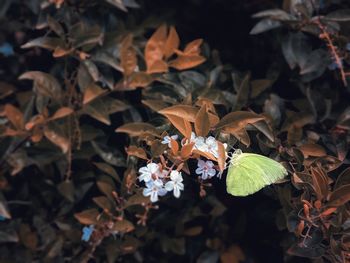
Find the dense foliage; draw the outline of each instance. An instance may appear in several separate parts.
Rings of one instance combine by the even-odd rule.
[[[110,0],[0,0],[0,153],[0,260],[6,262],[224,262],[350,262],[350,173],[348,152],[350,123],[350,2],[339,0],[232,1],[226,0],[182,1]],[[288,173],[271,185],[249,197],[233,197],[226,192],[227,167],[238,150],[270,157],[283,165]]]

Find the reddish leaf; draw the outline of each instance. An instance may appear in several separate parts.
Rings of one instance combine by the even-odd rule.
[[[187,159],[192,153],[193,148],[194,144],[195,143],[188,143],[190,144],[186,144],[182,146],[181,153],[181,158],[183,159]]]
[[[74,112],[73,109],[72,109],[68,107],[63,107],[61,108],[54,113],[55,114],[48,119],[50,120],[54,120],[58,119],[63,118],[73,113]],[[26,126],[26,128],[28,124],[27,122]]]
[[[147,71],[148,73],[152,66],[156,61],[162,61],[164,56],[164,46],[166,42],[167,38],[167,26],[165,25],[161,25],[155,32],[147,42],[146,44],[145,51],[145,58],[147,67]],[[159,72],[163,72],[165,71],[161,71]]]
[[[89,209],[82,212],[74,214],[74,217],[82,224],[87,225],[96,224],[98,220],[99,214],[98,210],[96,209]]]
[[[177,116],[168,114],[164,114],[173,125],[177,128],[179,132],[183,134],[186,138],[190,138],[191,136],[192,128],[190,122],[189,122],[185,119]]]
[[[305,158],[308,158],[309,156],[318,157],[322,157],[327,155],[326,151],[325,150],[322,146],[312,143],[306,143],[297,148],[299,148],[299,149],[303,154]]]
[[[173,55],[176,49],[180,48],[179,47],[180,42],[179,37],[174,27],[172,25],[170,28],[169,34],[164,47],[164,54],[166,59],[167,59]]]
[[[210,126],[209,117],[206,106],[205,105],[201,107],[196,116],[195,123],[194,122],[195,129],[197,136],[199,136],[206,137],[209,132]]]
[[[189,55],[199,55],[200,51],[200,46],[202,45],[203,41],[203,39],[197,39],[187,44],[184,50],[184,54]]]
[[[17,108],[10,104],[6,104],[4,108],[4,112],[2,114],[3,116],[4,114],[11,123],[17,130],[23,130],[24,128],[24,118],[22,112]]]
[[[217,141],[218,147],[218,163],[220,171],[221,172],[223,172],[225,168],[226,164],[226,151],[224,145],[219,141]]]
[[[130,156],[135,156],[142,159],[148,160],[147,155],[144,149],[134,146],[129,146],[126,150],[127,154]]]

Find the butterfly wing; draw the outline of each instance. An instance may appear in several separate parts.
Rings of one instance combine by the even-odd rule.
[[[226,181],[227,187],[227,192],[235,196],[246,196],[254,193],[260,190],[264,187],[268,185],[272,184],[281,179],[285,177],[287,173],[286,169],[279,163],[269,158],[262,155],[255,154],[249,153],[243,153],[236,157],[237,159],[232,162],[229,167]]]

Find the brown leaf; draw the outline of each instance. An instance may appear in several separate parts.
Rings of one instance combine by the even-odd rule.
[[[68,107],[63,107],[59,109],[54,113],[55,114],[48,119],[51,120],[56,120],[62,118],[63,118],[73,113],[74,111],[74,110]],[[28,124],[27,122],[26,126],[26,128]]]
[[[112,166],[106,163],[100,162],[94,162],[93,164],[100,170],[106,174],[110,175],[113,178],[118,182],[121,182],[120,178],[118,174]]]
[[[173,115],[164,114],[167,118],[174,126],[177,130],[185,136],[185,138],[190,138],[191,136],[192,128],[190,122],[183,118]]]
[[[93,200],[99,207],[103,209],[108,211],[112,211],[112,207],[113,208],[111,201],[106,197],[104,196],[100,196],[98,197],[94,197]]]
[[[309,156],[318,157],[322,157],[327,155],[327,154],[324,148],[321,146],[317,144],[311,143],[306,143],[298,147],[301,152],[303,153],[304,157],[304,158],[308,158]]]
[[[144,72],[135,72],[128,78],[127,83],[128,87],[131,89],[135,89],[139,87],[144,88],[150,85],[154,80],[152,76]]]
[[[74,214],[74,216],[81,224],[88,225],[96,224],[98,221],[99,213],[97,209],[89,209],[84,211],[83,211],[79,213]]]
[[[54,100],[60,100],[62,96],[62,90],[60,85],[57,79],[51,75],[43,72],[37,71],[30,71],[23,74],[19,77],[20,80],[25,79],[29,79],[34,81],[34,90],[35,92],[44,96],[52,98]]]
[[[66,180],[58,184],[57,188],[61,195],[71,202],[74,202],[74,198],[75,188],[73,182],[70,180]]]
[[[122,40],[121,45],[120,54],[121,66],[123,69],[123,73],[126,77],[132,74],[134,71],[137,65],[137,61],[136,52],[132,45],[133,39],[133,34],[129,34]]]
[[[209,132],[210,126],[209,117],[206,106],[204,104],[197,113],[194,125],[195,127],[195,131],[198,137],[199,136],[206,137]]]
[[[178,155],[177,154],[179,150],[179,145],[176,140],[171,139],[170,142],[171,146],[171,150],[174,155]]]
[[[179,56],[175,59],[169,62],[169,66],[174,68],[178,70],[183,70],[192,68],[197,66],[205,62],[205,57],[197,55],[192,55],[190,56]]]
[[[329,207],[338,207],[345,204],[349,201],[350,201],[350,184],[348,184],[340,187],[330,194],[329,201],[327,205]]]
[[[218,163],[220,171],[221,172],[223,172],[225,168],[226,164],[226,151],[224,145],[219,141],[217,141],[218,147]]]
[[[152,64],[151,63],[147,69],[147,73],[150,74],[155,73],[159,73],[168,72],[168,65],[165,61],[161,60],[155,60]]]
[[[187,44],[184,50],[184,54],[189,55],[199,55],[200,53],[200,46],[202,45],[203,41],[203,39],[196,39]]]
[[[22,113],[19,109],[14,106],[10,104],[6,104],[3,112],[1,115],[5,115],[7,118],[11,123],[17,130],[23,130],[24,128],[24,118]]]
[[[185,159],[189,158],[189,157],[192,153],[193,147],[195,143],[189,143],[184,145],[183,145],[181,149],[181,158],[185,160]]]
[[[153,64],[157,61],[162,61],[164,56],[164,46],[166,42],[167,38],[167,27],[166,25],[162,25],[157,29],[147,42],[146,44],[145,51],[145,58],[147,67],[147,71],[148,73],[150,69]],[[165,71],[160,71],[163,72]]]
[[[349,184],[350,184],[350,167],[347,168],[340,173],[340,175],[338,175],[334,188],[335,189],[336,189],[344,185]]]
[[[97,98],[103,94],[107,93],[108,92],[97,85],[93,83],[90,83],[90,84],[87,88],[84,93],[83,102],[83,104],[87,104]]]
[[[157,136],[160,134],[159,133],[156,128],[152,125],[148,123],[142,122],[133,122],[135,123],[131,123],[125,124],[121,126],[114,131],[119,132],[125,133],[129,134],[132,137],[136,137],[146,135],[152,135]]]
[[[133,231],[135,228],[133,224],[129,221],[124,219],[125,220],[115,222],[115,223],[112,229],[114,230],[112,231],[116,231],[120,233],[127,233]]]
[[[319,167],[311,167],[311,174],[313,182],[313,184],[312,184],[315,190],[317,197],[318,200],[322,200],[327,198],[329,192],[328,187],[328,179],[327,175],[323,169]]]
[[[244,129],[242,129],[238,131],[232,131],[232,132],[229,130],[227,131],[233,134],[239,141],[248,147],[249,147],[250,143],[250,138],[246,130]]]
[[[47,139],[57,146],[61,148],[61,149],[64,154],[67,153],[70,148],[70,142],[68,138],[67,138],[57,130],[51,129],[47,126],[45,126],[44,129],[44,134]]]
[[[154,111],[158,112],[159,111],[169,106],[170,105],[165,102],[161,100],[142,100],[142,103]]]
[[[215,127],[217,129],[230,128],[230,132],[237,130],[237,131],[242,129],[246,127],[247,124],[251,124],[265,119],[266,118],[262,116],[252,112],[244,111],[236,111],[228,114],[223,117]]]
[[[147,160],[148,160],[147,155],[144,149],[142,148],[141,148],[134,146],[129,146],[126,150],[127,154],[130,156],[135,156],[142,159]]]
[[[164,54],[166,59],[167,59],[173,55],[175,51],[175,50],[179,48],[180,40],[175,28],[172,25],[170,28],[169,34],[164,47]]]

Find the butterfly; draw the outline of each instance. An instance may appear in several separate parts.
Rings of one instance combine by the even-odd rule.
[[[257,192],[266,186],[274,183],[279,180],[284,178],[288,173],[284,166],[278,162],[262,155],[250,153],[244,153],[238,148],[231,156],[226,180],[227,192],[235,196],[245,196],[253,194]]]

